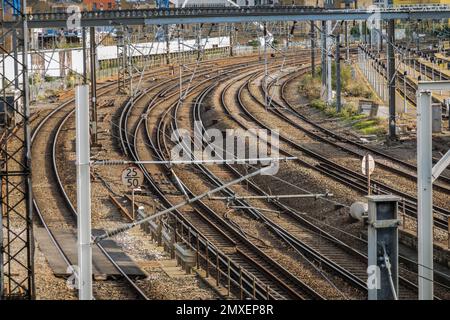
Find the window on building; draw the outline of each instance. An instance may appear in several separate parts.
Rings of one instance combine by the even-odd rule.
[[[112,9],[112,3],[110,2],[108,2],[108,9]]]

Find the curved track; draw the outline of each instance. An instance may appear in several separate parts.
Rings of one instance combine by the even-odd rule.
[[[264,294],[258,296],[257,292],[263,292],[270,287],[270,297],[278,299],[319,299],[323,298],[267,256],[209,207],[203,201],[199,202],[183,210],[179,210],[176,214],[177,221],[174,225],[181,224],[185,225],[185,230],[190,230],[190,243],[186,244],[195,247],[196,235],[203,242],[203,246],[212,245],[211,249],[207,250],[209,257],[213,251],[219,258],[219,266],[225,262],[229,263],[233,274],[244,274],[247,282],[254,283],[256,294],[244,287],[245,295],[257,298],[266,298]],[[176,102],[171,104],[167,111],[162,103],[158,104],[158,97],[166,101],[177,94],[167,95],[168,91],[163,89],[148,105],[144,112],[148,119],[155,119],[155,129],[151,130],[147,121],[144,129],[142,117],[134,127],[134,142],[126,142],[122,141],[122,145],[130,150],[134,157],[145,159],[152,157],[163,160],[167,147],[166,142],[165,127],[172,118],[170,114],[177,106]],[[158,194],[166,206],[170,206],[176,203],[181,198],[175,198],[168,195],[155,183],[154,178],[160,174],[166,174],[176,180],[171,169],[167,167],[163,168],[156,166],[142,166],[149,184]],[[227,71],[222,71],[220,76],[212,77],[197,84],[189,89],[191,93],[215,79],[223,79],[227,74],[231,75],[237,71],[246,69],[242,66],[235,66]],[[178,182],[177,188],[182,188],[188,195],[194,195],[186,186]],[[129,133],[128,124],[122,122],[123,131]],[[139,146],[141,138],[145,141],[144,145]],[[126,111],[129,117],[130,111]],[[121,119],[127,119],[126,115]],[[135,102],[133,108],[137,107]]]
[[[72,230],[76,230],[76,211],[71,202],[62,184],[56,164],[56,147],[58,136],[66,122],[74,113],[74,100],[72,99],[64,103],[49,113],[39,124],[33,131],[32,138],[33,180],[38,182],[33,183],[33,202],[35,211],[37,214],[41,223],[47,231],[51,240],[55,245],[59,253],[69,268],[73,266],[54,235],[54,231],[59,229]],[[138,299],[147,299],[146,295],[142,291],[117,264],[111,256],[110,256],[100,243],[97,246],[109,261],[113,264],[129,285]],[[104,89],[98,94],[100,96],[116,90],[115,86],[113,84],[102,87]]]

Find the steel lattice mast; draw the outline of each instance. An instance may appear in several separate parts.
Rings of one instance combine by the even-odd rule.
[[[1,8],[0,35],[0,76],[2,80],[0,84],[0,104],[4,106],[4,111],[9,111],[14,118],[13,123],[7,125],[10,119],[9,112],[4,112],[5,121],[0,142],[0,147],[1,208],[2,215],[1,270],[0,278],[1,284],[1,298],[32,299],[34,295],[33,246],[32,227],[31,163],[31,150],[29,116],[29,96],[27,63],[28,51],[28,31],[26,7],[26,0],[4,1]],[[13,77],[5,75],[5,67],[6,63],[14,63],[15,71]],[[10,39],[14,39],[14,45],[9,44]],[[11,23],[6,29],[4,23]]]

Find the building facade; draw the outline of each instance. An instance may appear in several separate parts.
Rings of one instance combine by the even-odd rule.
[[[86,10],[93,11],[109,10],[113,10],[117,8],[117,4],[115,0],[83,0],[83,6],[84,4]]]
[[[445,4],[449,5],[450,4],[450,0],[393,0],[393,4],[396,5],[441,5]]]

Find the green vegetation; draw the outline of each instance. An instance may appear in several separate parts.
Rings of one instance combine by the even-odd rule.
[[[304,96],[311,100],[316,99],[320,97],[321,73],[321,67],[318,67],[315,76],[313,77],[309,74],[304,76],[300,81],[299,88],[300,93]],[[359,93],[362,92],[369,97],[370,90],[367,90],[367,92],[363,92],[364,88],[363,86],[356,86],[356,84],[351,82],[351,67],[348,65],[341,65],[341,87],[344,93],[349,93],[356,88]],[[334,62],[332,65],[332,88],[336,90],[336,78],[335,74],[336,66]]]
[[[58,77],[56,77],[45,75],[44,80],[46,82],[52,82],[58,80]]]
[[[362,97],[368,99],[372,99],[374,96],[373,92],[368,88],[362,84],[354,82],[350,84],[347,88],[347,95],[353,97]]]
[[[258,47],[260,45],[258,40],[254,39],[253,40],[249,40],[248,43],[248,45],[254,47]]]
[[[368,119],[362,120],[354,124],[353,127],[358,130],[362,133],[366,135],[370,135],[374,134],[377,135],[385,133],[383,122],[380,118],[371,118],[373,119]]]
[[[314,78],[310,74],[306,75],[300,80],[298,89],[301,94],[310,100],[310,106],[321,111],[328,117],[337,118],[361,133],[365,135],[379,135],[385,133],[385,121],[379,118],[371,118],[366,115],[358,113],[357,101],[350,101],[343,104],[341,112],[337,113],[335,101],[331,105],[327,105],[320,97],[321,80],[320,76],[321,72],[320,66]],[[358,97],[368,99],[373,99],[373,92],[363,84],[351,80],[351,67],[346,65],[341,68],[341,80],[343,92],[349,97]],[[332,68],[333,73],[332,84],[334,90],[336,81],[334,74],[335,65],[333,64]]]
[[[303,76],[299,84],[299,89],[300,93],[309,99],[318,99],[320,96],[320,90],[321,82],[320,78],[316,76],[313,78],[311,74],[310,74]]]
[[[66,83],[68,88],[73,88],[75,86],[76,80],[76,75],[73,71],[69,71],[66,77]]]
[[[355,36],[355,38],[360,36],[359,27],[360,26],[354,26],[350,29],[350,33],[354,38]]]
[[[316,109],[320,110],[329,117],[336,117],[343,121],[350,126],[365,135],[380,135],[385,133],[385,125],[384,121],[380,118],[370,118],[363,114],[359,114],[357,106],[353,103],[347,103],[342,106],[341,112],[337,113],[335,103],[328,106],[323,100],[315,99],[310,102],[310,106]]]

